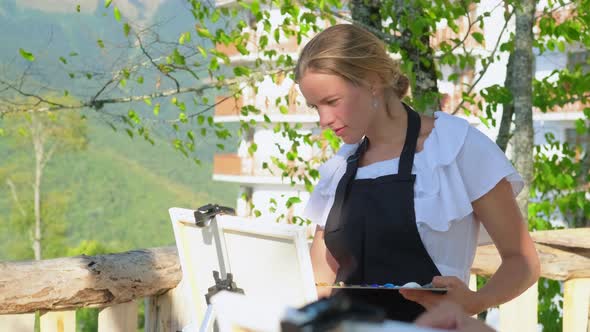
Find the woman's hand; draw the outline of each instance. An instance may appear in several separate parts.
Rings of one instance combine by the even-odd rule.
[[[434,287],[447,288],[447,293],[443,295],[428,291],[405,289],[400,290],[400,294],[405,298],[420,304],[428,310],[434,307],[442,301],[450,301],[458,304],[467,314],[472,315],[476,314],[484,310],[479,299],[479,295],[475,292],[470,290],[465,283],[458,278],[453,276],[437,276],[432,279],[432,284]]]
[[[421,326],[442,329],[470,332],[490,332],[495,331],[483,322],[468,316],[457,303],[443,301],[430,310],[421,315],[415,322],[416,325]]]

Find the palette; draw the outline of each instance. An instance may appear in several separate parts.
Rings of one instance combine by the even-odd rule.
[[[375,289],[382,290],[395,290],[408,289],[422,291],[429,291],[439,293],[445,293],[447,290],[447,288],[434,287],[432,284],[419,285],[418,283],[412,282],[407,283],[403,285],[395,285],[390,283],[382,284],[367,284],[357,285],[347,284],[340,282],[332,284],[319,282],[321,283],[316,283],[316,287],[323,287],[339,289],[354,289],[375,290]]]

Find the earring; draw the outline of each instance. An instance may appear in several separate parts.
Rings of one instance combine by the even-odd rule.
[[[377,98],[375,97],[373,97],[372,104],[374,110],[377,110],[379,106],[379,102]]]

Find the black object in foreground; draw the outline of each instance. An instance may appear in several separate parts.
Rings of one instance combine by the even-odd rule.
[[[383,322],[385,318],[385,313],[382,309],[372,306],[358,303],[354,303],[345,295],[340,292],[330,297],[321,299],[298,309],[289,309],[285,315],[281,322],[281,332],[306,332],[325,331],[330,330],[338,326],[342,321],[347,320],[370,322]]]

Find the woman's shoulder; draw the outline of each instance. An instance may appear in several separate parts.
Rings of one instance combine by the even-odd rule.
[[[429,134],[427,127],[425,131],[428,135],[424,142],[423,153],[431,166],[442,166],[447,165],[455,161],[460,152],[467,140],[467,136],[471,127],[468,121],[459,117],[438,111],[434,113],[434,118],[426,119],[428,126],[428,121],[432,122]]]

